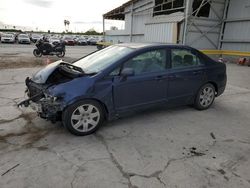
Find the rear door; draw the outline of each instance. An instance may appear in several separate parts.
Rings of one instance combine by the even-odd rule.
[[[125,81],[119,76],[114,79],[113,88],[114,102],[116,110],[121,111],[127,110],[133,108],[141,107],[157,103],[165,102],[167,95],[167,83],[166,60],[166,49],[156,49],[158,50],[153,50],[142,53],[132,58],[123,64],[123,68],[132,68],[134,71],[134,75],[127,77]]]
[[[206,74],[205,70],[206,68],[203,61],[200,58],[196,52],[188,48],[179,47],[170,49],[171,62],[171,66],[169,74],[169,79],[168,98],[170,102],[180,103],[180,104],[193,102],[192,101],[198,90],[199,89],[206,79]]]

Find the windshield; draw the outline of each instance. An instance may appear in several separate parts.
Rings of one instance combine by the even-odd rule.
[[[41,38],[41,36],[39,35],[34,35],[31,37],[36,38]]]
[[[3,35],[3,37],[12,37],[14,36],[10,34],[7,34]]]
[[[26,35],[19,35],[19,37],[24,38],[28,38],[28,36]]]
[[[92,73],[99,72],[103,70],[128,54],[134,50],[131,48],[119,46],[111,46],[96,52],[74,63],[75,66],[78,66],[82,68],[84,72],[88,73]]]

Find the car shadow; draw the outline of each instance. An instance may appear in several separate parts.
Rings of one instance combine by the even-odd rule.
[[[180,113],[189,109],[196,111],[195,109],[194,109],[190,106],[185,106],[171,107],[162,106],[158,107],[153,107],[148,109],[137,111],[131,111],[125,115],[116,119],[108,121],[105,121],[104,125],[99,129],[101,129],[107,127],[111,127],[115,126],[122,125],[126,122],[126,124],[130,123],[131,122],[143,120],[146,118],[150,117],[149,116],[153,118],[154,117],[163,113],[167,115],[171,114],[172,113]]]

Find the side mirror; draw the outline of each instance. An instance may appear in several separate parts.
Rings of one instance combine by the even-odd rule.
[[[135,73],[133,68],[124,68],[121,72],[120,76],[121,74],[121,81],[127,80],[125,79],[130,76],[134,76]]]
[[[121,76],[126,77],[130,76],[134,76],[135,72],[134,74],[134,69],[132,68],[124,68],[121,72]]]

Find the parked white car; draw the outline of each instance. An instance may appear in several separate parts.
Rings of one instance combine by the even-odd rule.
[[[4,43],[15,43],[15,36],[12,34],[2,34],[1,37],[1,42]]]
[[[26,34],[19,34],[18,37],[18,43],[23,44],[30,44],[31,42],[29,36]]]

